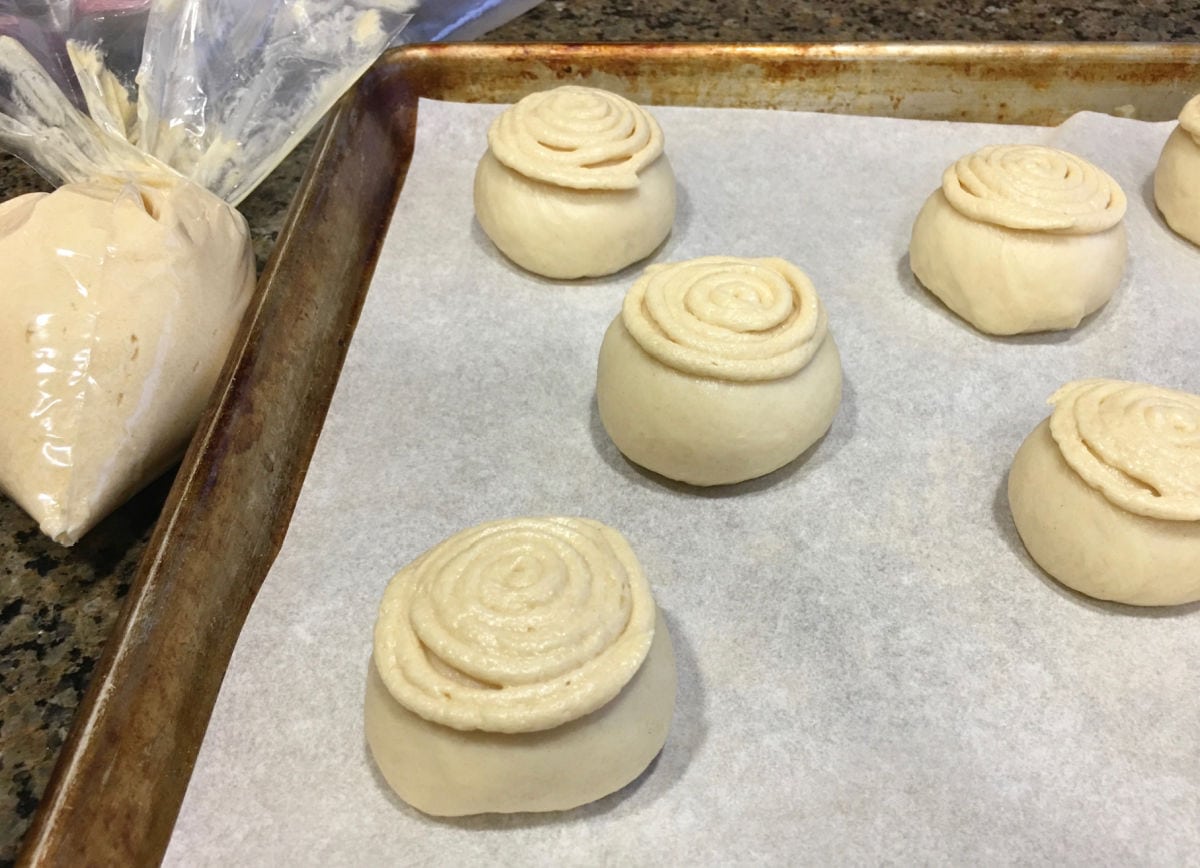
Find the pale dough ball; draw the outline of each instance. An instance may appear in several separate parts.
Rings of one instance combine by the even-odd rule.
[[[1102,232],[1083,236],[1054,235],[993,225],[969,219],[950,206],[940,189],[929,197],[914,223],[909,260],[916,278],[949,308],[984,333],[1003,335],[1074,328],[1089,314],[1099,309],[1109,300],[1122,279],[1127,255],[1126,231],[1123,223]]]
[[[427,814],[438,816],[565,810],[589,803],[621,789],[640,775],[665,745],[676,692],[675,662],[669,634],[661,615],[657,618],[654,641],[644,662],[618,696],[596,712],[548,730],[523,733],[498,733],[475,730],[463,731],[431,722],[402,706],[387,691],[372,660],[369,668],[365,710],[365,732],[373,757],[388,784],[404,801]]]
[[[632,462],[674,480],[705,486],[735,483],[767,474],[796,459],[830,428],[841,401],[842,372],[839,356],[820,301],[805,274],[784,260],[712,257],[652,267],[630,288],[621,313],[608,328],[599,355],[596,392],[600,419],[617,448]]]
[[[477,167],[474,190],[476,215],[481,227],[500,251],[513,262],[531,272],[554,279],[606,276],[649,256],[664,241],[673,226],[675,211],[675,184],[672,170],[665,154],[640,174],[641,184],[634,190],[578,190],[534,181],[500,163],[489,150]]]
[[[1200,244],[1200,95],[1190,99],[1181,112],[1178,125],[1168,138],[1160,155],[1154,177],[1154,194],[1156,204],[1169,226],[1177,233],[1193,243]]]
[[[1117,184],[1107,174],[1073,154],[1038,146],[993,146],[965,157],[945,172],[942,187],[929,197],[914,222],[909,250],[910,266],[918,280],[957,314],[983,332],[1002,335],[1073,328],[1108,301],[1122,280],[1127,259],[1127,241],[1123,220],[1127,200]]]
[[[1067,384],[1051,399],[1057,404],[1052,416],[1040,423],[1019,448],[1009,473],[1008,498],[1016,527],[1031,557],[1049,574],[1067,586],[1095,598],[1142,606],[1179,605],[1200,599],[1200,463],[1189,440],[1200,427],[1200,397],[1154,387],[1108,380],[1092,380]]]
[[[365,697],[365,735],[382,776],[403,800],[423,812],[438,816],[563,810],[593,801],[620,789],[643,772],[664,745],[674,707],[676,676],[671,639],[634,554],[620,533],[597,522],[573,518],[530,518],[488,523],[460,532],[424,554],[394,577],[381,603]]]
[[[666,238],[673,225],[676,206],[674,174],[663,150],[662,131],[650,113],[623,97],[598,89],[568,86],[529,95],[500,115],[488,130],[489,148],[477,167],[474,186],[475,214],[485,233],[510,260],[529,271],[557,280],[608,275],[650,255]]]
[[[812,361],[801,370],[783,379],[756,382],[732,382],[678,371],[647,354],[630,335],[619,316],[609,325],[600,350],[597,380],[597,400],[602,423],[619,450],[632,462],[669,478],[701,486],[736,483],[770,473],[797,458],[829,429],[841,401],[841,365],[832,336],[827,334]]]

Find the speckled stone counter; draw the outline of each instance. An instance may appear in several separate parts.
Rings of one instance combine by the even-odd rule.
[[[62,549],[40,536],[32,522],[0,495],[0,866],[13,860],[116,615],[171,481],[169,474],[145,490],[72,549]],[[1135,4],[1103,0],[1043,3],[924,0],[901,5],[849,0],[779,3],[751,0],[620,2],[613,0],[549,0],[489,36],[498,41],[714,41],[1001,40],[1196,41],[1200,36],[1200,0]],[[241,206],[251,225],[261,266],[270,250],[311,149],[306,142]],[[48,187],[14,159],[0,155],[0,199]]]

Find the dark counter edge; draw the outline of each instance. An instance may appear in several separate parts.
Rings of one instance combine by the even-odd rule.
[[[340,102],[327,121],[289,213],[281,239],[268,262],[210,404],[188,450],[25,840],[18,863],[40,865],[153,864],[162,859],[230,656],[251,603],[281,545],[340,371],[412,152],[417,101],[391,81],[387,65],[378,65]]]

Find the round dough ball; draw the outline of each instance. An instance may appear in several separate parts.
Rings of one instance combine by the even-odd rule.
[[[596,392],[601,422],[619,450],[632,462],[672,479],[702,486],[736,483],[766,474],[796,459],[828,430],[841,402],[842,368],[823,308],[810,281],[799,269],[783,260],[710,257],[675,264],[651,266],[627,293],[622,312],[608,328],[599,355]]]
[[[674,174],[663,150],[663,136],[655,118],[631,101],[600,89],[568,86],[528,95],[497,118],[488,131],[489,149],[478,164],[474,186],[475,211],[480,226],[506,257],[523,268],[548,278],[567,279],[608,275],[650,255],[665,240],[673,225],[676,206]]]
[[[918,280],[950,309],[984,333],[1003,335],[1073,328],[1110,299],[1122,279],[1127,258],[1127,241],[1123,218],[1127,200],[1117,183],[1100,169],[1072,154],[1040,146],[990,146],[960,160],[944,172],[942,187],[929,197],[914,222],[909,250],[911,267]]]
[[[1200,450],[1196,446],[1200,423],[1200,397],[1146,385],[1112,380],[1086,380],[1067,384],[1050,399],[1056,406],[1050,418],[1041,422],[1023,443],[1013,461],[1008,484],[1009,503],[1018,532],[1031,557],[1051,576],[1073,589],[1096,598],[1143,606],[1177,605],[1200,600]]]
[[[1154,194],[1156,204],[1169,226],[1177,233],[1195,244],[1200,244],[1200,94],[1187,102],[1179,116],[1179,124],[1168,138],[1161,153],[1154,175]]]
[[[527,518],[484,524],[459,533],[419,557],[391,581],[381,604],[365,698],[365,734],[373,757],[387,782],[404,801],[426,813],[439,816],[563,810],[593,801],[620,789],[644,771],[665,743],[677,688],[671,639],[634,554],[620,533],[597,522],[573,518]]]
[[[387,782],[404,801],[427,814],[438,816],[565,810],[591,802],[623,788],[645,770],[665,743],[676,691],[675,663],[669,634],[660,614],[656,622],[655,637],[646,660],[618,696],[598,711],[549,730],[521,733],[461,731],[433,723],[408,710],[389,694],[372,660],[369,668],[365,712],[366,736],[376,762]]]

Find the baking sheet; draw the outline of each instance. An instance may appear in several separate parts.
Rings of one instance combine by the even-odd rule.
[[[1003,495],[1006,469],[1020,441],[1048,411],[1043,400],[1064,381],[1083,376],[1122,376],[1200,392],[1194,355],[1200,328],[1200,251],[1172,235],[1153,211],[1149,178],[1170,125],[1079,115],[1056,130],[750,111],[656,108],[681,188],[678,222],[656,262],[713,254],[786,256],[809,272],[827,308],[846,372],[845,399],[831,431],[804,459],[764,479],[712,492],[667,483],[624,462],[598,424],[593,393],[598,345],[638,267],[608,279],[561,285],[518,272],[493,250],[471,218],[471,176],[496,107],[423,102],[412,167],[286,542],[251,611],[229,668],[165,861],[169,864],[599,864],[904,861],[1189,862],[1200,843],[1200,609],[1142,611],[1091,601],[1055,585],[1030,562],[1014,532]],[[622,529],[642,561],[675,640],[681,688],[666,749],[636,784],[595,804],[564,814],[432,820],[398,802],[373,768],[361,734],[362,695],[376,604],[390,576],[414,556],[462,527],[498,517],[554,513],[592,516]],[[917,286],[904,259],[912,218],[950,161],[986,143],[1053,143],[1102,164],[1129,193],[1130,267],[1113,301],[1072,333],[1004,339],[983,338]]]

